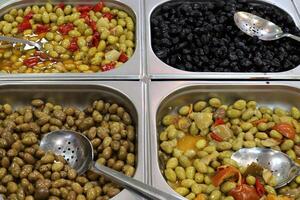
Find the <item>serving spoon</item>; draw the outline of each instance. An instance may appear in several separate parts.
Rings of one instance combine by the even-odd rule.
[[[266,148],[243,148],[234,153],[231,157],[231,159],[235,160],[240,166],[245,167],[249,166],[253,163],[257,163],[260,166],[271,171],[276,178],[277,182],[276,189],[284,186],[291,182],[296,176],[300,175],[300,166],[296,165],[294,161],[293,161],[284,153],[272,149]]]
[[[40,143],[40,147],[45,151],[49,151],[54,153],[54,154],[63,156],[64,158],[71,167],[76,170],[79,175],[84,173],[89,170],[90,170],[98,174],[104,175],[107,178],[119,184],[125,188],[139,195],[141,195],[148,199],[159,200],[183,200],[179,196],[173,195],[157,189],[142,182],[134,179],[114,170],[99,164],[99,163],[93,161],[94,156],[93,151],[93,147],[91,143],[87,137],[79,133],[71,131],[63,130],[58,130],[44,135]]]
[[[19,38],[4,36],[0,35],[0,41],[3,41],[15,44],[18,43],[25,44],[24,50],[25,48],[25,50],[35,48],[40,51],[43,51],[42,44],[42,42],[35,42],[28,40]]]
[[[241,12],[236,12],[234,15],[234,19],[235,23],[239,29],[248,35],[252,37],[256,36],[257,37],[262,40],[268,41],[275,40],[285,37],[288,37],[300,42],[300,37],[288,33],[284,33],[281,28],[272,22],[271,22],[256,15],[246,12],[239,11]]]

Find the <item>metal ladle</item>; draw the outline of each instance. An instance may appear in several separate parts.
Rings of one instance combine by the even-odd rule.
[[[24,48],[25,50],[29,49],[33,49],[31,48],[33,47],[40,51],[43,51],[42,44],[41,42],[34,42],[29,40],[17,38],[4,36],[0,35],[0,41],[3,41],[15,44],[18,43],[25,44],[25,48]]]
[[[93,147],[91,143],[88,138],[81,134],[73,131],[60,130],[48,133],[49,134],[44,135],[40,143],[40,147],[45,151],[50,151],[57,155],[63,156],[70,166],[78,172],[78,174],[82,174],[89,170],[102,175],[111,180],[119,184],[125,188],[135,193],[143,196],[148,199],[161,200],[183,200],[178,196],[174,195],[161,191],[142,182],[134,179],[114,170],[99,164],[93,161],[94,154],[93,153]]]
[[[245,167],[249,166],[253,163],[257,163],[260,166],[271,171],[276,178],[277,182],[276,189],[284,186],[291,182],[296,176],[300,175],[300,166],[296,165],[286,154],[272,149],[264,148],[243,148],[236,152],[231,156],[231,159],[235,160],[240,166]]]
[[[260,17],[250,13],[239,11],[241,12],[236,12],[234,15],[234,20],[239,29],[248,35],[252,37],[256,36],[257,37],[262,40],[268,41],[275,40],[279,39],[283,37],[288,37],[300,42],[300,37],[287,33],[283,33],[282,29],[280,27],[273,23]]]

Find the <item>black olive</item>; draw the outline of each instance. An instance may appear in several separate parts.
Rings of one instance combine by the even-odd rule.
[[[248,72],[278,72],[292,69],[300,64],[300,44],[286,38],[274,41],[263,41],[255,37],[250,37],[238,29],[235,24],[233,18],[234,13],[238,10],[250,12],[272,21],[282,27],[285,32],[290,32],[293,34],[300,35],[300,31],[295,25],[292,18],[282,10],[270,4],[261,4],[257,3],[253,4],[245,0],[220,0],[212,2],[186,2],[178,0],[165,3],[155,9],[151,17],[151,26],[152,48],[158,57],[164,62],[176,68],[189,71]]]

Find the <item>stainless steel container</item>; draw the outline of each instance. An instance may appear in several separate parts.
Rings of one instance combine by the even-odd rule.
[[[292,0],[292,1],[294,4],[298,12],[300,18],[300,0]]]
[[[26,105],[29,105],[33,98],[39,98],[63,105],[70,105],[82,108],[86,106],[94,100],[101,99],[121,105],[129,111],[136,126],[137,139],[136,143],[137,147],[137,166],[134,178],[139,180],[145,182],[147,177],[147,172],[145,166],[146,153],[145,144],[145,118],[143,110],[145,109],[144,100],[144,84],[140,82],[122,82],[120,85],[120,81],[116,82],[111,81],[111,82],[104,81],[100,83],[88,81],[89,82],[58,82],[0,82],[0,94],[1,98],[0,103],[9,103],[15,107]],[[143,199],[126,190],[122,190],[117,196],[111,199],[115,200],[136,199]]]
[[[161,172],[161,164],[159,161],[158,153],[159,147],[159,133],[162,129],[161,123],[162,117],[171,111],[171,110],[176,109],[183,105],[194,103],[198,100],[206,100],[212,97],[218,97],[225,103],[229,104],[239,99],[255,100],[259,106],[278,107],[289,109],[293,106],[300,107],[300,89],[299,82],[260,82],[256,81],[250,82],[241,81],[237,82],[222,82],[218,81],[206,82],[179,81],[169,82],[156,81],[150,83],[148,91],[149,95],[150,123],[150,131],[148,140],[150,141],[151,151],[150,165],[151,167],[149,173],[152,174],[151,179],[152,185],[167,192],[176,194],[176,192],[168,185]]]
[[[136,46],[135,51],[133,55],[128,61],[118,68],[110,71],[104,72],[84,74],[85,73],[46,73],[24,74],[6,74],[0,73],[0,79],[3,80],[66,80],[85,80],[108,79],[138,79],[142,76],[144,72],[142,58],[142,35],[143,33],[142,28],[143,28],[142,24],[144,20],[143,13],[143,0],[104,0],[104,2],[107,6],[121,9],[125,11],[132,16],[135,21],[136,27]],[[49,1],[45,0],[0,0],[0,18],[11,9],[14,8],[20,8],[32,5],[43,5]],[[100,0],[63,0],[65,1],[57,0],[53,0],[52,3],[55,4],[62,2],[66,4],[77,5],[87,5],[96,4]]]
[[[177,69],[170,66],[166,64],[162,61],[154,54],[151,43],[151,32],[150,21],[151,15],[155,8],[170,0],[153,0],[149,1],[145,1],[146,27],[147,39],[146,37],[147,65],[147,72],[151,78],[156,79],[300,79],[300,65],[297,67],[289,71],[276,73],[255,73],[221,72],[190,72]],[[296,26],[300,28],[300,17],[297,13],[294,5],[291,0],[257,0],[272,4],[273,4],[287,12],[292,17],[295,22]],[[300,4],[299,0],[293,0],[296,1]]]

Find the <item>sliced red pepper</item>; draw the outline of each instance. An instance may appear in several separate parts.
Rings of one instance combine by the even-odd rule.
[[[290,139],[294,139],[296,134],[296,132],[293,126],[287,123],[280,123],[278,124],[274,125],[272,129],[277,131],[283,135],[284,136]]]
[[[34,31],[38,34],[45,33],[49,31],[50,29],[49,25],[46,25],[38,24],[36,28],[36,31]]]
[[[69,51],[74,52],[78,50],[79,48],[77,42],[78,38],[76,37],[72,38],[72,39],[70,43],[70,46],[68,48]]]
[[[219,167],[217,172],[212,178],[212,182],[215,187],[217,187],[222,184],[225,180],[229,178],[234,177],[237,179],[239,184],[241,184],[242,177],[241,174],[238,169],[232,166],[223,166]]]
[[[80,17],[81,18],[85,19],[85,21],[88,21],[89,20],[89,16],[88,12],[81,12]]]
[[[96,31],[97,29],[96,22],[91,19],[90,18],[89,14],[86,12],[82,12],[80,17],[84,19],[87,25],[91,27],[93,31]]]
[[[64,24],[60,26],[59,25],[58,31],[63,35],[67,35],[69,31],[73,30],[74,26],[73,23],[66,23],[68,24]]]
[[[99,32],[95,31],[92,37],[92,44],[94,47],[98,47],[98,45],[100,41],[100,36]]]
[[[61,3],[57,4],[56,7],[59,8],[64,9],[65,5],[62,1]]]
[[[87,5],[81,5],[76,7],[77,11],[81,13],[84,12],[90,12],[88,11],[92,10],[93,6]]]
[[[269,121],[267,120],[269,119],[264,118],[257,120],[256,120],[251,123],[255,126],[256,126],[261,123],[265,123]]]
[[[28,67],[32,67],[38,64],[39,60],[37,57],[31,57],[29,58],[24,60],[23,63],[25,65]]]
[[[114,18],[114,15],[112,13],[108,12],[107,12],[103,14],[103,17],[109,19],[110,20]]]
[[[242,184],[246,184],[246,178],[242,177],[241,185]]]
[[[97,30],[96,22],[92,20],[90,20],[89,24],[88,24],[94,32],[95,31]]]
[[[115,62],[112,62],[108,64],[102,66],[102,71],[107,71],[111,70],[115,68],[116,64]]]
[[[101,1],[100,2],[96,4],[93,8],[93,9],[95,12],[99,12],[102,11],[102,10],[104,6],[104,2],[102,1]]]
[[[229,194],[230,195],[236,200],[259,200],[260,198],[260,197],[257,193],[254,187],[244,184],[240,184],[235,188],[230,191]]]
[[[225,124],[224,120],[220,118],[217,118],[214,123],[213,126],[217,126],[220,125]]]
[[[29,20],[25,19],[26,20],[22,20],[24,21],[18,25],[18,32],[20,33],[24,31],[25,30],[33,28],[32,27],[31,22],[30,24]]]
[[[211,138],[217,141],[218,142],[224,141],[223,140],[223,138],[216,133],[212,132],[210,134]]]
[[[124,63],[128,61],[128,56],[124,53],[122,52],[120,56],[118,61]]]
[[[264,187],[260,182],[258,178],[256,178],[255,186],[257,194],[261,197],[265,194],[265,188]]]
[[[29,20],[33,18],[34,13],[30,11],[28,14],[23,17],[23,20]]]

